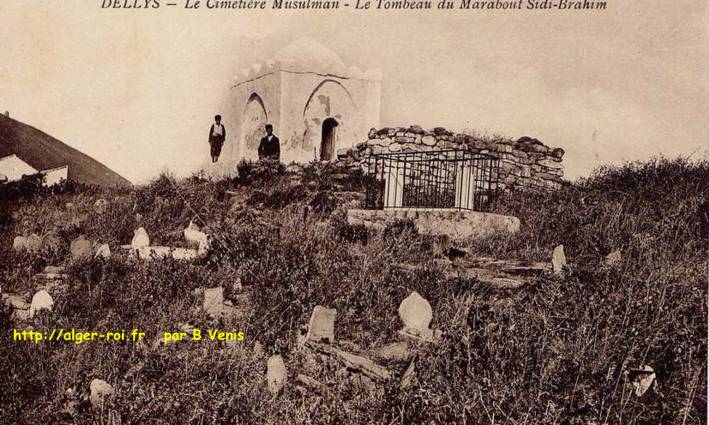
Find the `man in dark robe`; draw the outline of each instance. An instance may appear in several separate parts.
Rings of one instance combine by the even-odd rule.
[[[210,128],[209,135],[210,152],[213,163],[217,162],[221,152],[222,146],[225,140],[226,136],[226,132],[225,128],[221,123],[221,118],[220,114],[215,116],[215,121]]]
[[[278,138],[273,134],[273,126],[270,124],[266,124],[265,128],[267,135],[261,139],[258,149],[259,160],[280,160],[280,142]]]

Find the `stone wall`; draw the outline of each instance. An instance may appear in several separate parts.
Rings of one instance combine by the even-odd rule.
[[[465,149],[474,153],[490,154],[501,159],[499,180],[501,185],[500,189],[531,189],[560,188],[563,178],[563,167],[562,159],[565,152],[560,148],[552,148],[531,137],[523,137],[515,141],[507,139],[487,139],[468,134],[454,133],[439,127],[429,131],[417,126],[408,127],[386,128],[370,130],[367,141],[360,143],[354,148],[347,148],[338,151],[338,160],[352,167],[366,167],[371,154],[407,151],[421,151],[452,148]]]
[[[411,220],[416,230],[421,234],[446,236],[455,241],[460,241],[468,239],[479,239],[502,233],[517,233],[520,228],[520,220],[515,217],[474,211],[458,210],[423,209],[389,209],[381,210],[347,209],[347,223],[354,225],[360,224],[372,229],[384,230],[387,225],[399,220]]]

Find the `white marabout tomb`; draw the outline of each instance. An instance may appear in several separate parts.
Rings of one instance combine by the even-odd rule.
[[[231,87],[226,108],[222,110],[223,121],[227,128],[227,139],[221,161],[232,163],[242,159],[257,159],[257,149],[261,138],[265,136],[264,125],[270,122],[274,127],[274,132],[281,140],[281,163],[336,159],[338,150],[351,147],[366,140],[369,129],[379,127],[379,120],[382,71],[376,70],[363,71],[354,66],[347,67],[336,54],[321,44],[307,38],[299,38],[279,51],[274,58],[244,70],[234,80]]]

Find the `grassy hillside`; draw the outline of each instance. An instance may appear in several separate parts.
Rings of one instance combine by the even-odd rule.
[[[128,189],[94,189],[67,187],[49,192],[20,185],[0,188],[0,285],[5,292],[34,294],[33,275],[49,264],[67,264],[70,278],[55,298],[55,310],[34,320],[35,330],[57,327],[102,330],[141,328],[151,338],[146,344],[93,342],[76,345],[55,342],[11,343],[12,325],[9,308],[0,312],[0,423],[108,423],[119,416],[122,424],[167,423],[338,423],[681,424],[706,423],[707,301],[707,212],[709,162],[655,161],[598,169],[591,178],[550,193],[508,195],[498,204],[498,211],[519,216],[523,225],[519,234],[466,243],[467,255],[547,262],[555,245],[564,244],[571,267],[563,276],[544,275],[518,290],[499,290],[472,279],[444,277],[432,239],[415,233],[406,223],[390,227],[381,235],[345,223],[344,211],[359,201],[360,180],[330,169],[306,168],[301,179],[280,169],[252,169],[239,180],[210,182],[195,178],[178,181],[166,175],[145,186]],[[297,337],[317,303],[337,309],[336,336],[342,346],[370,357],[375,349],[399,338],[398,304],[414,289],[428,299],[434,309],[433,327],[444,332],[440,343],[416,346],[416,376],[411,387],[401,390],[397,382],[375,385],[350,381],[341,371],[297,346]],[[155,245],[179,245],[191,219],[214,237],[210,256],[194,263],[136,261],[117,254],[139,225],[146,227]],[[167,346],[152,345],[161,331],[177,329],[186,322],[196,326],[243,330],[247,338],[235,346],[189,342]],[[197,288],[223,286],[243,315],[216,323],[198,308],[202,299]],[[110,244],[114,257],[69,263],[68,242],[78,235]],[[11,247],[15,234],[54,234],[63,242],[57,252],[16,254]],[[276,398],[267,391],[264,375],[269,355],[282,354],[289,371],[289,385]],[[640,398],[634,395],[625,372],[647,364],[656,371],[658,385]],[[117,393],[103,410],[92,409],[86,399],[92,378],[102,378],[113,385]],[[302,390],[292,381],[300,373],[319,379],[326,391]],[[97,214],[93,205],[99,197],[109,201],[109,213]],[[399,377],[408,364],[381,362]],[[620,249],[620,261],[607,266],[605,256]],[[418,270],[398,267],[401,262],[423,264]]]
[[[15,154],[21,159],[40,171],[68,165],[68,179],[78,183],[105,186],[128,186],[130,182],[107,167],[89,156],[67,145],[55,138],[33,127],[0,114],[0,158],[10,155]]]

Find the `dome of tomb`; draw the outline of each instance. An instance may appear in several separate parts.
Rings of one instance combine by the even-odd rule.
[[[280,62],[285,69],[297,72],[312,72],[324,74],[343,74],[347,73],[347,68],[339,56],[331,50],[318,42],[306,37],[300,37],[277,52],[274,58],[275,62]]]

